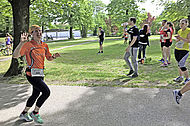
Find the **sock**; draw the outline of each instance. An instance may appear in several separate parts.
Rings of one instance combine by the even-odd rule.
[[[24,111],[20,114],[24,114],[23,115],[27,113],[28,112]]]
[[[34,115],[38,113],[38,112],[33,111],[33,113]]]
[[[179,90],[178,95],[181,96],[182,96],[181,92]]]

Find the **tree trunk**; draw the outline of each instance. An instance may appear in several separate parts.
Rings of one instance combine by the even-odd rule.
[[[13,48],[14,51],[20,41],[20,37],[22,32],[28,32],[29,26],[29,12],[30,0],[9,0],[12,6],[13,16],[14,35]],[[23,57],[16,59],[12,58],[11,64],[8,70],[5,74],[4,77],[17,75],[22,73],[24,67],[23,62]]]
[[[188,21],[190,22],[190,12],[188,15]],[[190,27],[190,23],[189,24]]]
[[[68,39],[72,40],[74,38],[73,35],[73,28],[74,27],[70,26],[70,38]]]
[[[85,25],[82,25],[82,38],[87,38],[87,29]]]

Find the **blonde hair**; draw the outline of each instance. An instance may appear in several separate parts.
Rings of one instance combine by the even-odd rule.
[[[188,19],[181,19],[180,22],[185,22],[187,25],[188,27],[189,23]]]
[[[40,28],[40,26],[38,25],[33,25],[29,28],[29,32],[30,34],[35,30],[37,29],[35,28]]]

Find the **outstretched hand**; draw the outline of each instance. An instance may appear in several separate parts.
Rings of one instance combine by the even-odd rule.
[[[56,57],[61,57],[59,53],[55,53],[54,55],[53,53],[53,57],[58,58]]]
[[[26,33],[21,34],[20,42],[23,43],[27,42],[28,40],[28,33],[24,32]]]

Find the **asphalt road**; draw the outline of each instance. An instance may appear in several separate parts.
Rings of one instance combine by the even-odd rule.
[[[87,87],[67,86],[63,86],[49,85],[51,91],[51,95],[42,107],[40,113],[45,123],[42,125],[47,126],[190,126],[190,92],[186,93],[181,101],[181,105],[177,105],[174,101],[172,93],[172,89],[151,89],[129,88],[103,87]],[[31,92],[31,88],[29,84],[25,85],[5,84],[0,84],[0,126],[30,126],[37,125],[33,122],[29,122],[31,123],[21,121],[18,117],[25,105],[26,101],[29,96]]]

